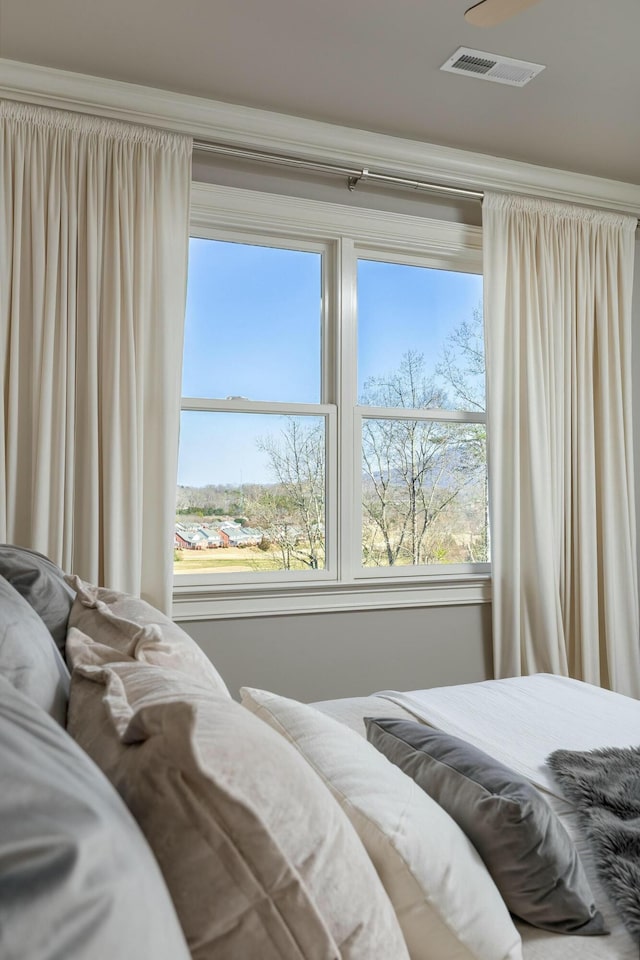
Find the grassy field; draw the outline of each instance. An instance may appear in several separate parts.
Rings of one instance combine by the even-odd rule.
[[[283,569],[277,552],[266,553],[256,548],[248,547],[244,548],[230,547],[204,551],[194,550],[176,550],[174,554],[175,558],[174,569],[175,575],[212,572],[263,572]],[[304,565],[300,564],[301,570]]]

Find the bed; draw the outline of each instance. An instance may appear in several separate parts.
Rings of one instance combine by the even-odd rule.
[[[640,702],[571,680],[547,675],[412,691],[381,691],[371,696],[304,704],[269,691],[242,688],[238,703],[213,665],[183,630],[141,600],[68,577],[45,557],[13,546],[0,544],[0,960],[113,960],[379,960],[638,960],[640,951],[603,888],[574,804],[568,802],[545,761],[555,751],[635,750],[640,742]],[[515,889],[504,890],[474,830],[489,820],[474,809],[467,825],[424,788],[425,755],[457,804],[474,777],[449,781],[450,768],[432,752],[452,745],[475,763],[479,755],[526,786],[542,814],[540,850],[549,837],[563,837],[562,903],[552,889],[534,895],[521,913],[543,926],[521,920],[509,909]],[[521,863],[515,884],[530,880]]]
[[[575,808],[565,800],[546,763],[546,757],[556,749],[590,750],[602,747],[631,747],[640,745],[640,702],[576,681],[549,675],[538,676],[405,692],[383,691],[367,697],[318,702],[313,706],[364,736],[364,716],[395,717],[427,723],[470,741],[524,775],[541,791],[575,843],[599,907],[611,932],[605,937],[575,937],[549,933],[515,920],[522,938],[524,960],[639,960],[640,948],[622,924],[599,879],[590,846],[580,828]]]

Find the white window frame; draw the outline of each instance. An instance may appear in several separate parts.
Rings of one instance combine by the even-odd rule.
[[[357,258],[363,257],[480,274],[482,269],[481,229],[473,226],[206,184],[192,186],[191,236],[324,251],[323,288],[323,351],[329,347],[323,366],[321,402],[316,405],[259,401],[183,398],[182,410],[324,416],[327,457],[326,530],[326,561],[324,570],[251,574],[252,579],[240,583],[236,574],[174,575],[173,617],[178,620],[214,619],[300,613],[478,603],[490,601],[490,566],[486,564],[406,568],[364,568],[361,564],[361,510],[359,488],[360,426],[363,416],[484,422],[484,415],[472,416],[449,411],[357,407],[357,345],[356,304]]]
[[[219,240],[315,253],[322,256],[320,355],[321,370],[320,399],[315,403],[260,401],[237,398],[220,399],[182,398],[181,411],[220,413],[237,413],[254,415],[267,414],[282,416],[323,418],[325,423],[325,563],[324,569],[250,573],[244,576],[227,573],[214,573],[206,584],[219,595],[221,587],[227,589],[234,586],[247,586],[254,588],[258,583],[271,587],[276,584],[313,583],[337,579],[337,475],[337,408],[335,402],[330,358],[334,351],[326,349],[333,337],[333,312],[328,307],[329,291],[334,287],[333,278],[332,247],[330,243],[304,238],[284,238],[264,231],[248,233],[240,230],[224,228],[216,230],[209,225],[191,228],[191,238]],[[205,574],[175,574],[174,585],[195,588],[203,586]]]

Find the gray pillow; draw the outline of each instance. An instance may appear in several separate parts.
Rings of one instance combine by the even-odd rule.
[[[50,634],[43,622],[26,601],[4,578],[0,576],[0,674],[64,726],[66,721],[70,675],[65,663]]]
[[[46,715],[0,676],[0,954],[4,960],[89,960],[188,960],[189,954],[164,882],[142,834],[117,793],[85,753]]]
[[[384,755],[399,767],[446,810],[465,832],[480,854],[511,912],[535,926],[558,933],[592,935],[606,934],[603,918],[596,908],[586,875],[573,843],[560,821],[542,796],[528,781],[466,741],[413,721],[365,718],[367,737]]]
[[[0,544],[0,574],[18,591],[41,618],[52,635],[60,651],[64,654],[68,619],[75,595],[64,579],[64,571],[45,556],[28,548],[7,544]]]

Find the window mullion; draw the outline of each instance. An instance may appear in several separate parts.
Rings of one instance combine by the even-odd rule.
[[[360,405],[357,409],[363,418],[402,420],[419,420],[439,422],[466,423],[486,423],[486,415],[485,411],[459,410],[447,410],[435,408],[381,407]]]
[[[259,414],[270,414],[284,416],[317,416],[330,414],[335,408],[333,404],[321,404],[269,401],[248,400],[241,398],[215,399],[183,397],[180,408],[184,411],[199,411],[215,413],[219,412]]]
[[[359,474],[357,455],[359,440],[355,434],[353,413],[357,400],[357,284],[355,245],[351,239],[342,238],[338,243],[338,255],[339,267],[336,287],[339,299],[338,324],[338,355],[337,359],[338,379],[339,442],[339,533],[340,579],[346,581],[354,581],[360,562],[360,552],[357,548],[360,541],[359,516],[360,508],[354,480]]]
[[[338,481],[339,473],[338,437],[339,433],[337,410],[338,394],[338,373],[340,298],[338,287],[340,272],[338,244],[332,243],[327,245],[323,261],[322,284],[322,332],[321,345],[322,379],[322,401],[325,409],[330,411],[325,418],[325,479],[325,569],[332,579],[340,580],[340,549],[338,537],[339,524],[338,515],[340,497]]]

